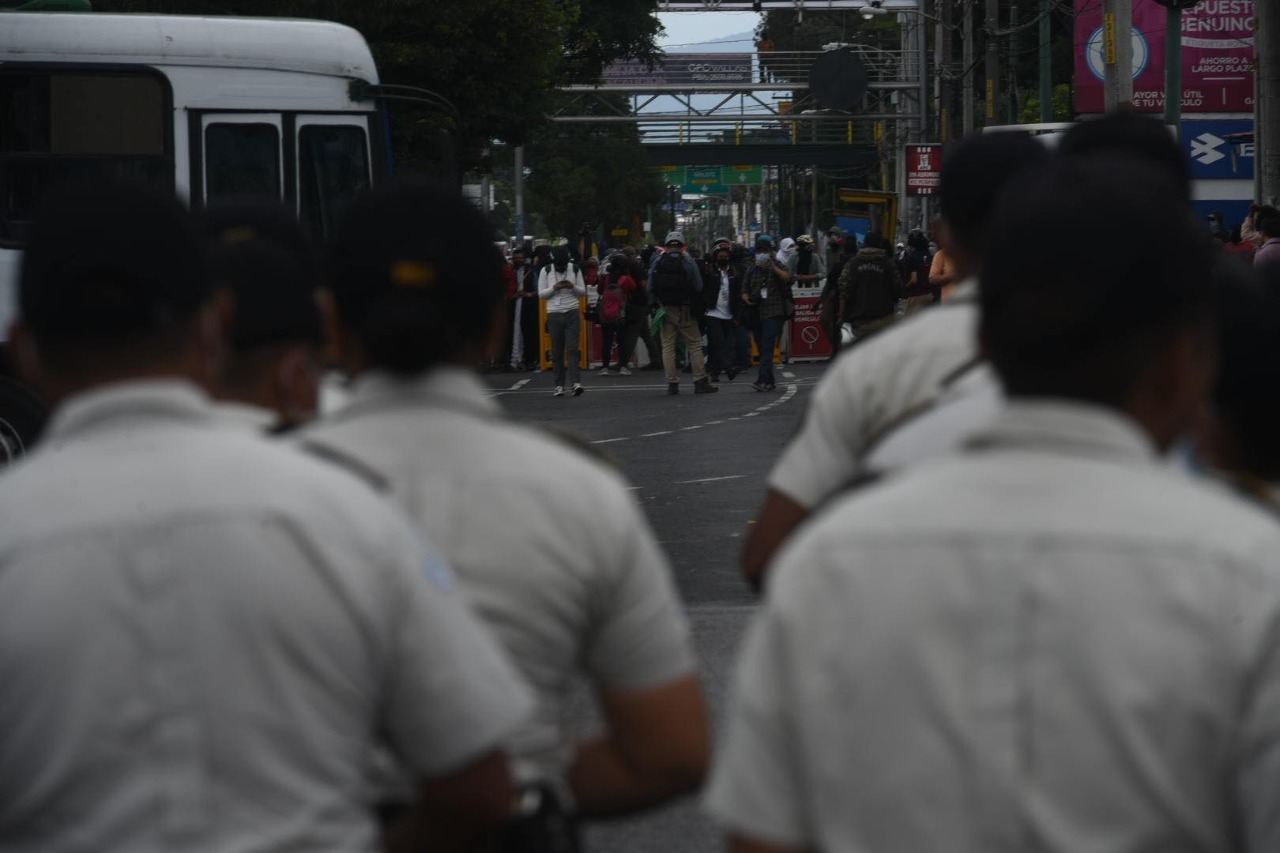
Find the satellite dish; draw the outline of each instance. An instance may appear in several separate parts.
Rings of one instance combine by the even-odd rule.
[[[869,77],[867,69],[855,51],[849,47],[828,51],[816,59],[810,67],[808,87],[820,105],[828,109],[851,109],[860,102],[868,87]]]

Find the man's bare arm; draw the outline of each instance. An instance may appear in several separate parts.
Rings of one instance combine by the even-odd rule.
[[[692,675],[652,689],[636,691],[601,690],[600,699],[609,732],[602,737],[580,744],[569,781],[580,813],[585,817],[608,817],[635,813],[699,788],[705,775],[710,755],[710,735],[704,698],[698,679]]]
[[[770,489],[767,494],[756,523],[752,525],[741,556],[741,568],[748,583],[757,591],[762,590],[768,565],[779,548],[799,525],[809,516],[809,510],[781,492]]]

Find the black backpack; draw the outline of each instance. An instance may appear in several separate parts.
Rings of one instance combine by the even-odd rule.
[[[683,306],[689,304],[693,289],[684,265],[683,255],[665,253],[659,259],[654,269],[653,282],[654,296],[659,304],[666,306]]]

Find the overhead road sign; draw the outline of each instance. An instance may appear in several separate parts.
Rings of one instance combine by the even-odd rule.
[[[689,167],[685,169],[685,178],[682,187],[682,192],[686,194],[725,194],[729,191],[722,182],[722,168],[714,167]]]
[[[652,66],[642,61],[619,61],[605,67],[601,78],[603,84],[668,86],[690,84],[750,83],[752,79],[752,53],[671,53],[661,58]]]
[[[728,186],[741,185],[758,185],[763,183],[763,174],[761,165],[737,165],[721,167],[721,183]]]

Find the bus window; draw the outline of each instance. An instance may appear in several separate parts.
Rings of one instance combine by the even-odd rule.
[[[262,122],[234,122],[212,121],[206,124],[204,135],[205,169],[205,200],[223,196],[267,194],[278,198],[281,194],[280,131],[276,125]]]
[[[367,128],[360,124],[301,124],[298,134],[298,158],[300,217],[316,240],[323,241],[331,234],[334,222],[342,207],[370,182]]]
[[[19,248],[38,200],[54,185],[62,181],[94,179],[139,180],[172,192],[173,164],[168,148],[167,89],[163,79],[151,72],[64,71],[44,69],[37,72],[15,68],[0,72],[0,245]]]

